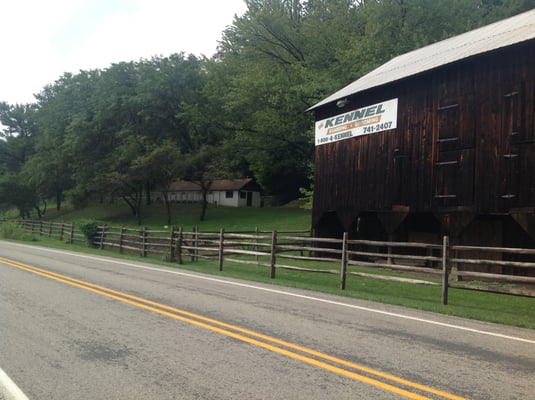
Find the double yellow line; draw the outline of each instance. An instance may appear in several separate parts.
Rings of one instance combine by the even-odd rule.
[[[386,373],[351,362],[292,343],[256,332],[234,325],[226,323],[200,315],[101,286],[43,269],[0,257],[0,263],[7,265],[85,290],[162,315],[233,338],[268,350],[325,370],[344,376],[409,399],[422,400],[432,400],[428,395],[451,400],[463,400],[464,398],[423,385]]]

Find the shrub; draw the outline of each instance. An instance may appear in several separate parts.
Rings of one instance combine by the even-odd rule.
[[[87,243],[90,247],[95,247],[95,241],[98,230],[99,225],[102,225],[98,222],[93,220],[89,221],[83,221],[79,223],[79,228],[80,230],[84,235],[86,237]]]
[[[4,222],[0,224],[0,237],[7,239],[23,241],[35,241],[38,239],[34,235],[24,230],[18,223],[14,222]]]

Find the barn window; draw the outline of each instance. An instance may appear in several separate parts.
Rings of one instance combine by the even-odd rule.
[[[227,198],[233,198],[234,196],[234,192],[232,191],[226,191],[225,196]]]
[[[247,192],[243,191],[240,191],[240,199],[246,199],[247,197]]]
[[[460,137],[459,114],[459,108],[458,103],[438,108],[438,137],[439,151],[443,151],[450,150],[457,147],[459,144]]]
[[[520,131],[520,118],[519,95],[519,91],[514,91],[505,95],[505,116],[506,114],[505,122],[506,126],[505,127],[506,132],[513,137],[519,135]]]

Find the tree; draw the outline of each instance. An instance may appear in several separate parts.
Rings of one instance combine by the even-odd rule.
[[[273,194],[296,196],[298,187],[307,181],[306,163],[311,159],[313,151],[311,130],[313,118],[303,112],[307,105],[306,82],[309,76],[306,71],[305,37],[300,33],[303,25],[303,8],[300,2],[249,1],[246,15],[236,19],[234,25],[225,32],[218,56],[219,62],[213,63],[208,71],[218,77],[222,75],[226,76],[225,90],[221,90],[216,82],[211,81],[208,86],[223,97],[224,118],[234,131],[226,140],[226,147],[230,153],[229,158],[246,173],[250,171],[265,190]]]
[[[19,210],[19,214],[21,218],[29,218],[31,210],[36,210],[38,218],[41,218],[43,212],[39,205],[41,199],[33,186],[24,179],[24,175],[20,173],[9,172],[4,174],[0,178],[0,207],[6,209],[15,208]]]
[[[146,154],[134,160],[134,166],[136,169],[145,168],[148,175],[155,188],[161,191],[166,209],[167,215],[167,225],[171,225],[172,221],[172,215],[169,198],[168,194],[172,183],[176,180],[180,173],[182,165],[181,162],[182,156],[177,147],[171,140],[167,140],[160,145],[155,145],[151,146]]]
[[[148,166],[143,161],[148,159],[144,157],[145,146],[143,138],[132,135],[128,135],[118,147],[114,153],[114,157],[110,162],[109,168],[102,174],[101,183],[107,192],[114,196],[118,196],[124,200],[131,210],[132,214],[136,216],[139,224],[142,222],[142,203],[145,184],[148,176]]]
[[[37,107],[36,120],[39,127],[39,134],[35,145],[36,153],[28,162],[27,171],[33,171],[33,178],[36,184],[47,198],[54,198],[56,203],[56,209],[60,211],[65,192],[72,189],[76,183],[74,177],[76,153],[74,150],[72,134],[83,135],[77,128],[82,122],[86,122],[91,117],[91,100],[96,82],[99,75],[98,71],[81,71],[76,75],[66,73],[52,84],[45,87],[36,97],[38,101]]]
[[[180,159],[179,172],[179,178],[192,182],[198,185],[201,191],[202,199],[201,208],[200,221],[204,221],[206,216],[206,211],[208,206],[207,197],[208,192],[213,181],[222,177],[222,163],[223,159],[221,149],[221,147],[212,145],[202,145],[194,152],[186,154]]]
[[[0,126],[4,126],[0,131],[0,138],[3,139],[0,157],[0,164],[3,169],[10,171],[19,171],[22,167],[28,158],[34,151],[34,146],[36,127],[34,119],[35,111],[35,106],[30,104],[22,104],[10,105],[4,102],[0,102]]]

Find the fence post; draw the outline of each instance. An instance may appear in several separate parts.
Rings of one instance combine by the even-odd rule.
[[[346,276],[348,260],[347,247],[348,234],[349,233],[345,232],[343,233],[342,248],[341,261],[340,280],[340,288],[341,290],[345,290],[346,284]]]
[[[146,257],[147,253],[146,249],[146,245],[147,229],[149,228],[145,227],[144,227],[141,232],[142,245],[141,250],[141,255],[142,257]]]
[[[449,239],[448,235],[443,237],[442,260],[442,296],[441,300],[443,305],[448,305],[448,283],[449,275],[450,253],[450,248]]]
[[[219,238],[218,258],[218,267],[219,271],[223,271],[224,248],[224,230],[225,229],[221,228]]]
[[[270,272],[270,278],[274,280],[276,273],[276,247],[277,235],[277,231],[273,231],[272,233],[271,250]]]
[[[41,219],[40,223],[39,234],[39,236],[43,236],[43,222]]]
[[[106,227],[105,223],[102,227],[101,235],[100,240],[99,249],[102,250],[103,248],[104,239],[105,235]]]
[[[60,232],[60,241],[63,241],[64,237],[64,223],[61,223]]]
[[[179,264],[183,264],[182,253],[182,248],[183,232],[183,228],[181,227],[179,227],[178,235],[176,245],[176,252]]]
[[[255,228],[255,234],[256,238],[255,240],[256,244],[255,251],[258,252],[259,250],[259,238],[258,240],[259,233],[259,229],[257,225]],[[257,255],[255,256],[257,264],[259,261],[259,256]]]
[[[174,225],[171,229],[170,234],[170,239],[169,256],[169,260],[170,262],[174,262],[174,239],[175,229]]]
[[[124,229],[126,229],[122,226],[120,229],[119,242],[119,253],[122,254],[123,252],[123,241]]]
[[[387,248],[387,253],[388,255],[387,260],[387,264],[392,264],[392,246],[388,245]],[[393,242],[393,235],[390,233],[388,236],[388,240],[389,242]]]
[[[74,240],[74,223],[71,223],[70,236],[69,240],[69,244],[73,244]]]
[[[191,261],[193,262],[197,261],[197,257],[198,237],[198,226],[195,226],[193,230],[193,249],[191,257]]]
[[[51,238],[52,236],[53,226],[53,222],[50,222],[49,224],[48,237]]]

